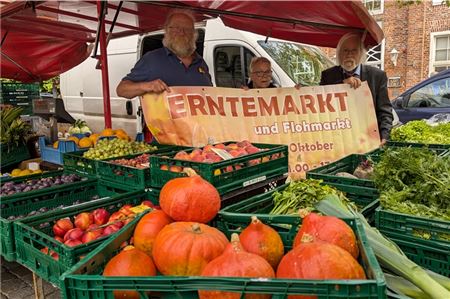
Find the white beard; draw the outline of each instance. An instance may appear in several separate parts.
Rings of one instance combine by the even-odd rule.
[[[345,70],[350,72],[351,71],[357,67],[356,60],[352,59],[350,59],[346,60],[347,61],[341,63],[341,67]]]
[[[172,38],[166,35],[163,40],[163,45],[169,49],[175,54],[179,57],[187,57],[193,54],[196,48],[195,46],[195,42],[193,39],[185,38],[177,38],[179,39]]]

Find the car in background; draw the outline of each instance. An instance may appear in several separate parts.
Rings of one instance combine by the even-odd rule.
[[[443,113],[450,113],[450,69],[447,69],[436,74],[412,87],[393,100],[392,104],[394,109],[398,116],[401,123],[406,123],[412,120],[428,119],[436,114]]]

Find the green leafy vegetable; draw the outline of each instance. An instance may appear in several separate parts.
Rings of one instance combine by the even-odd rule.
[[[391,141],[411,142],[415,143],[436,144],[450,144],[450,123],[443,123],[433,126],[428,125],[425,120],[414,120],[416,121],[411,121],[399,127],[393,129],[391,133]]]

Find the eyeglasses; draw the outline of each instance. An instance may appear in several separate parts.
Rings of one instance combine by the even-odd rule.
[[[266,71],[255,71],[251,73],[255,74],[258,77],[265,77],[263,76],[267,77],[272,75],[272,71],[270,70]]]
[[[173,32],[180,33],[189,34],[194,32],[194,29],[190,28],[185,28],[174,26],[169,26],[168,29]]]

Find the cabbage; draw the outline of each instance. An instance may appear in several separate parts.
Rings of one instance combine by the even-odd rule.
[[[87,126],[84,126],[79,129],[80,131],[80,133],[92,133],[91,129]]]
[[[81,132],[80,128],[76,127],[70,127],[69,129],[69,133],[72,134],[80,134]]]

